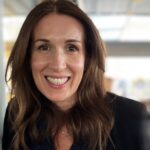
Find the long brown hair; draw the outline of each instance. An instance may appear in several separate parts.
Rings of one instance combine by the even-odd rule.
[[[11,81],[11,101],[9,107],[9,119],[12,123],[12,129],[15,134],[12,142],[11,149],[17,150],[21,148],[25,150],[29,150],[28,142],[37,143],[44,141],[47,137],[53,140],[64,122],[68,129],[72,130],[74,142],[76,144],[80,139],[87,150],[104,150],[110,137],[109,135],[113,125],[113,115],[105,99],[106,92],[105,91],[104,85],[105,53],[105,46],[95,26],[89,17],[76,5],[66,0],[59,0],[57,1],[46,1],[36,6],[28,15],[22,27],[9,58],[6,70],[6,82]],[[51,13],[63,14],[71,16],[79,21],[84,26],[86,53],[85,64],[85,69],[83,77],[77,92],[77,103],[67,114],[58,109],[55,105],[39,92],[34,83],[32,76],[30,64],[31,58],[31,52],[33,33],[34,28],[40,20],[42,18]],[[8,72],[10,70],[10,76],[7,80]],[[60,118],[66,118],[63,120]]]

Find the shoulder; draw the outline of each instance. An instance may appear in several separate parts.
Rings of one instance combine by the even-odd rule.
[[[131,99],[116,95],[117,94],[108,93],[108,101],[110,101],[111,107],[113,111],[114,117],[114,128],[116,128],[118,130],[120,134],[124,134],[121,136],[125,136],[125,135],[129,136],[132,134],[136,135],[143,130],[143,126],[145,121],[145,119],[147,115],[147,111],[145,105],[142,103]]]
[[[146,108],[144,104],[140,102],[124,97],[117,95],[113,93],[107,93],[107,99],[111,105],[112,108],[115,114],[119,116],[122,115],[120,116],[124,115],[130,117],[133,115],[133,116],[137,116],[141,114],[142,115],[146,110]],[[129,116],[127,115],[130,114]]]
[[[107,93],[107,99],[110,104],[114,114],[114,126],[111,135],[114,142],[117,147],[120,147],[117,149],[127,150],[125,149],[132,150],[142,150],[143,148],[143,136],[144,138],[143,131],[144,131],[143,126],[144,121],[147,111],[146,113],[146,109],[145,105],[137,101],[127,98],[111,93]]]

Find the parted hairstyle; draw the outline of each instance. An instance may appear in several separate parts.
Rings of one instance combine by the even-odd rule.
[[[62,126],[66,125],[68,129],[72,132],[73,138],[73,142],[77,144],[80,139],[83,143],[86,150],[104,150],[106,147],[108,139],[110,139],[110,133],[113,126],[113,115],[105,98],[106,92],[104,87],[105,53],[105,46],[95,26],[89,17],[75,4],[66,0],[59,0],[55,1],[45,1],[37,5],[29,14],[25,20],[15,43],[8,61],[5,78],[6,78],[6,82],[11,82],[11,98],[8,111],[8,119],[12,126],[12,132],[15,133],[11,142],[10,149],[16,150],[20,149],[29,150],[29,143],[34,144],[41,142],[48,138],[49,138],[53,141]],[[40,20],[45,16],[52,13],[63,14],[73,17],[81,23],[84,29],[85,39],[85,48],[86,52],[85,59],[85,65],[83,77],[77,91],[77,103],[67,112],[63,112],[42,94],[40,92],[35,85],[32,75],[31,66],[32,45],[33,39],[33,31]]]

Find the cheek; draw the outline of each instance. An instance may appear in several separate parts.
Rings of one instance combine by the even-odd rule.
[[[45,64],[42,64],[44,63],[38,60],[37,62],[35,59],[32,59],[31,63],[31,67],[32,75],[34,82],[37,87],[39,87],[40,90],[42,78],[43,76],[42,77],[42,72],[45,67]]]
[[[44,68],[45,68],[46,64],[47,64],[42,58],[37,56],[38,55],[33,55],[31,59],[31,65],[32,73],[40,71]]]
[[[79,60],[74,63],[72,63],[72,68],[74,72],[75,76],[79,77],[77,78],[82,78],[82,77],[84,70],[84,59],[83,58],[81,59],[77,59]]]
[[[37,83],[38,80],[40,75],[41,67],[38,62],[32,62],[31,65],[31,69],[34,82]]]
[[[41,63],[38,61],[32,60],[31,63],[31,69],[34,76],[34,73],[40,71],[42,67]]]

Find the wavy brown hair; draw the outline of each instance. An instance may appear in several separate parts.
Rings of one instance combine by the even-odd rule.
[[[10,149],[16,150],[21,149],[26,150],[30,149],[29,145],[33,143],[35,144],[43,141],[48,138],[49,138],[53,141],[62,125],[66,125],[68,129],[72,131],[73,135],[74,143],[78,143],[79,139],[83,143],[86,150],[103,150],[106,148],[107,142],[110,137],[110,132],[113,125],[113,117],[112,112],[105,98],[106,92],[104,87],[105,51],[105,46],[95,26],[89,17],[76,5],[66,0],[59,0],[57,1],[45,1],[36,6],[28,15],[22,27],[15,43],[8,61],[6,72],[6,82],[11,81],[11,99],[8,110],[9,116],[9,120],[12,124],[12,131],[15,133],[11,143]],[[67,113],[60,110],[54,104],[38,91],[33,80],[31,69],[31,60],[33,32],[34,29],[37,24],[42,18],[51,13],[64,14],[73,17],[81,23],[84,29],[86,50],[85,69],[82,80],[77,91],[77,102]],[[10,70],[10,75],[8,78],[8,73]]]

